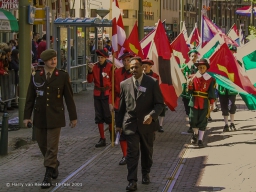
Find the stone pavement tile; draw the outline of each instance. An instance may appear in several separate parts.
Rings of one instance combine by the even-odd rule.
[[[205,136],[204,143],[207,144],[207,148],[199,149],[190,145],[186,155],[186,162],[178,178],[172,191],[228,191],[255,191],[256,187],[256,184],[253,179],[256,171],[256,165],[255,161],[256,155],[254,155],[254,146],[256,143],[256,121],[255,119],[256,115],[255,111],[248,111],[246,107],[238,96],[237,103],[238,108],[235,117],[235,124],[239,131],[222,133],[224,123],[221,111],[211,114],[213,122],[209,123],[208,129]]]
[[[59,147],[59,154],[58,158],[60,162],[60,173],[58,179],[54,180],[55,184],[60,182],[97,154],[101,152],[104,148],[95,149],[94,145],[98,142],[99,136],[97,125],[94,123],[93,102],[92,90],[85,91],[74,96],[78,113],[78,124],[76,128],[72,129],[68,127],[68,120],[66,127],[62,128]],[[138,174],[138,187],[140,191],[162,191],[166,182],[170,176],[178,161],[185,144],[189,141],[191,136],[188,134],[181,134],[181,132],[186,132],[188,128],[186,125],[183,103],[179,99],[179,105],[176,112],[167,111],[164,121],[164,133],[160,133],[156,132],[156,139],[154,145],[153,166],[150,174],[151,180],[151,185],[141,185],[140,163]],[[34,184],[42,182],[45,170],[43,166],[43,159],[36,142],[28,142],[28,144],[15,150],[11,149],[8,155],[0,157],[0,168],[1,172],[0,177],[0,191],[49,191],[54,188],[47,190],[42,190]],[[126,166],[119,166],[118,163],[122,156],[120,146],[111,147],[105,152],[89,164],[80,172],[67,183],[82,183],[82,187],[73,187],[75,186],[61,188],[59,191],[123,191],[128,183],[126,179],[127,171]],[[17,138],[30,138],[32,134],[30,129],[22,129],[18,131],[9,132],[9,145]],[[6,182],[15,183],[33,183],[34,187],[6,187]],[[110,143],[108,130],[106,133],[107,142]]]

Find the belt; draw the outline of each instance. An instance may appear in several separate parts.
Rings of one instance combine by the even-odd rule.
[[[100,87],[94,86],[95,89],[103,92],[104,91],[108,90],[110,87],[108,86],[104,87]]]
[[[208,93],[198,91],[194,91],[192,95],[193,96],[201,97],[204,98],[208,98]]]

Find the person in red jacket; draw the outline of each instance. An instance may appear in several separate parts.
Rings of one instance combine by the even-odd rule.
[[[153,72],[151,69],[154,64],[153,60],[151,60],[147,58],[147,59],[142,60],[142,63],[144,71],[145,74],[151,76],[155,78],[159,81],[159,75]]]
[[[159,82],[159,76],[158,74],[153,72],[151,69],[154,64],[153,60],[151,60],[147,58],[147,59],[142,60],[143,68],[144,68],[144,72],[145,74],[150,76],[158,80]],[[158,132],[164,132],[163,127],[162,129],[163,122],[165,115],[165,107],[159,116],[159,122],[160,128],[159,126]]]
[[[96,53],[98,57],[98,62],[97,62],[93,64],[88,64],[88,72],[87,79],[88,83],[90,83],[94,82],[94,96],[95,118],[95,123],[98,124],[99,131],[100,135],[100,139],[99,142],[94,146],[97,147],[101,147],[106,146],[106,141],[104,133],[104,123],[109,124],[109,128],[110,134],[111,136],[111,129],[112,125],[111,124],[112,120],[111,115],[109,103],[109,97],[111,97],[111,88],[112,68],[112,64],[108,61],[107,60],[108,56],[108,52],[104,49],[100,50],[96,50]]]
[[[193,145],[197,145],[201,148],[203,148],[204,147],[203,140],[204,133],[206,129],[208,122],[208,118],[210,114],[210,112],[213,108],[213,104],[215,100],[216,97],[215,92],[216,80],[210,76],[207,72],[207,71],[210,67],[208,60],[204,59],[199,59],[194,65],[198,68],[198,72],[189,80],[188,89],[189,93],[192,95],[189,102],[190,112],[189,116],[190,118],[190,125],[192,128],[194,132],[191,142]]]
[[[120,93],[120,83],[128,78],[132,76],[132,75],[130,72],[130,58],[134,57],[134,55],[126,50],[124,50],[123,55],[120,57],[119,58],[120,61],[121,59],[124,66],[115,70],[115,74],[114,79],[115,79],[114,84],[114,106],[113,108],[112,101],[111,99],[110,101],[110,108],[115,111],[115,117],[117,117],[118,109],[119,109]],[[120,140],[119,138],[121,148],[123,153],[123,156],[120,162],[119,161],[119,165],[126,165],[127,147],[127,142],[123,134],[121,132],[120,136]]]

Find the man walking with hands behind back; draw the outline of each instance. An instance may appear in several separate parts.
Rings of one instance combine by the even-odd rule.
[[[137,190],[137,172],[140,150],[141,152],[142,181],[142,184],[149,184],[150,180],[149,175],[151,167],[153,163],[152,159],[153,149],[153,142],[154,132],[157,127],[158,121],[158,117],[164,108],[164,104],[163,97],[161,93],[158,81],[149,76],[143,74],[142,62],[140,57],[133,57],[130,61],[130,70],[133,76],[120,83],[121,90],[120,97],[120,103],[118,115],[116,119],[116,131],[123,132],[126,138],[128,146],[127,163],[128,174],[127,179],[129,183],[125,190],[133,191]]]
[[[77,123],[77,116],[75,104],[73,98],[73,94],[68,73],[62,70],[57,70],[57,58],[56,51],[52,49],[49,49],[42,52],[41,57],[45,64],[44,69],[36,71],[31,77],[30,83],[28,88],[24,113],[24,123],[27,128],[28,123],[32,123],[31,116],[34,109],[34,114],[33,123],[35,130],[35,134],[40,150],[44,157],[44,165],[46,168],[46,172],[42,183],[41,188],[48,188],[52,186],[51,178],[55,179],[59,176],[58,167],[60,163],[57,159],[58,147],[61,127],[65,127],[66,124],[65,119],[63,97],[65,98],[65,101],[69,115],[71,128],[75,127]]]

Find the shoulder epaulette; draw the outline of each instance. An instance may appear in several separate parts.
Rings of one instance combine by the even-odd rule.
[[[67,71],[63,69],[59,69],[59,71],[67,72]]]

